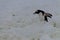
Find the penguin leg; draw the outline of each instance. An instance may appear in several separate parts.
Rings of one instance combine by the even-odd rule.
[[[44,16],[44,21],[48,22],[47,16]]]

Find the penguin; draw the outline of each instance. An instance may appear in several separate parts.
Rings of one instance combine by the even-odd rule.
[[[40,12],[44,18],[44,21],[48,22],[48,18],[46,17],[52,18],[52,14],[48,13],[44,12],[46,11],[41,10],[37,10],[32,14],[36,14],[40,15]]]

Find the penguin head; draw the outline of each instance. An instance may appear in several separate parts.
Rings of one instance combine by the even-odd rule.
[[[36,11],[32,14],[39,14],[41,12],[43,16],[45,12],[42,10],[38,10]]]

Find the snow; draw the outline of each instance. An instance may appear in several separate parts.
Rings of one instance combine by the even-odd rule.
[[[58,0],[0,0],[0,40],[60,40],[60,1]],[[52,14],[53,15],[52,19],[49,19],[49,22],[44,22],[43,19],[41,20],[40,21],[41,17],[40,17],[37,15],[32,14],[38,9],[40,9],[46,11],[44,12],[48,12]]]

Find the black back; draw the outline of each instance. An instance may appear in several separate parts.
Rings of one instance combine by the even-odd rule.
[[[41,12],[43,16],[45,12],[42,10],[38,10],[36,11],[32,14],[39,14]]]

